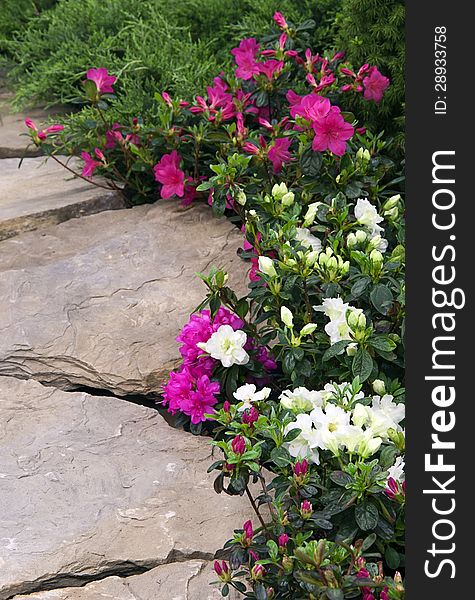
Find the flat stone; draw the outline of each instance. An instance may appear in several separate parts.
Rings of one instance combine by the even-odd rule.
[[[109,598],[172,599],[174,595],[165,591],[176,587],[176,598],[200,598],[184,595],[185,582],[203,570],[199,563],[182,563],[132,579],[126,587],[120,579],[168,563],[196,560],[211,561],[216,552],[250,514],[246,498],[216,495],[212,485],[213,476],[205,472],[212,460],[209,439],[195,436],[169,427],[156,411],[112,397],[99,397],[80,392],[66,392],[31,381],[0,377],[0,478],[2,490],[0,497],[0,600],[49,589],[81,585],[113,575],[120,577],[89,585],[78,598],[101,598],[100,594],[88,596],[88,591],[111,585],[125,595],[128,587],[136,596],[104,595]],[[58,590],[40,598],[74,598]],[[163,590],[153,595],[154,582],[159,582],[164,576]]]
[[[239,292],[244,289],[247,266],[235,253],[242,244],[242,235],[227,219],[215,219],[207,206],[199,205],[183,211],[174,201],[160,201],[155,204],[124,210],[110,211],[69,221],[42,231],[23,234],[0,243],[0,374],[34,379],[65,389],[73,389],[79,386],[108,390],[117,395],[156,393],[179,361],[178,345],[175,338],[191,313],[205,297],[206,289],[196,272],[208,273],[211,266],[224,267],[230,274],[229,284]]]
[[[5,158],[17,158],[37,156],[41,155],[41,150],[30,144],[29,137],[22,135],[27,131],[24,121],[26,117],[30,118],[41,128],[45,123],[49,119],[56,114],[65,112],[64,107],[53,107],[48,109],[34,108],[26,112],[17,112],[13,111],[10,104],[11,98],[10,93],[0,91],[0,159]]]
[[[0,161],[0,241],[23,232],[39,229],[85,215],[97,213],[106,210],[124,208],[124,200],[120,193],[96,187],[79,178],[75,178],[65,169],[51,159],[47,161],[43,158],[27,158],[23,160],[20,168],[20,160],[15,158],[6,158]],[[70,166],[80,171],[78,161],[72,160]],[[67,157],[58,157],[65,162]]]
[[[209,584],[217,579],[212,568],[212,563],[197,560],[163,565],[155,568],[143,574],[124,578],[116,577],[109,577],[100,581],[90,583],[83,587],[72,587],[40,592],[29,595],[15,596],[13,600],[97,600],[101,598],[106,598],[112,600],[221,600],[222,596],[217,586]],[[232,590],[227,600],[236,600],[239,596]]]

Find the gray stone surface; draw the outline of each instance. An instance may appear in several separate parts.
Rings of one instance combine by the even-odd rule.
[[[104,210],[124,208],[124,200],[120,193],[96,187],[79,178],[75,178],[65,169],[51,159],[37,158],[25,158],[20,166],[20,160],[15,158],[0,159],[0,241],[23,232],[47,227],[80,216],[97,213]],[[68,164],[80,173],[81,167],[79,161],[73,160]],[[58,157],[65,162],[67,157]]]
[[[207,206],[196,206],[185,212],[173,201],[161,201],[152,205],[108,212],[69,221],[43,231],[24,234],[0,243],[0,375],[28,377],[66,389],[82,386],[110,390],[116,395],[157,392],[179,358],[176,336],[190,314],[205,297],[206,288],[195,272],[208,272],[212,265],[228,268],[231,286],[243,290],[248,265],[235,254],[242,243],[242,234],[225,219],[215,219]]]
[[[209,584],[217,579],[212,568],[212,563],[199,560],[162,565],[143,574],[124,578],[114,576],[103,580],[90,583],[83,587],[72,587],[40,592],[29,595],[15,596],[14,600],[98,600],[102,598],[112,600],[217,600],[222,599],[218,586]],[[227,600],[234,600],[240,596],[231,593]]]
[[[65,392],[30,381],[0,376],[0,600],[53,588],[66,588],[113,575],[125,578],[141,569],[153,569],[163,564],[199,559],[208,561],[250,514],[245,498],[216,495],[212,487],[212,476],[205,473],[211,460],[209,440],[173,429],[153,410],[111,397],[98,397],[79,392]],[[53,591],[39,596],[43,600],[55,598],[97,599],[102,598],[171,600],[177,598],[197,600],[208,596],[185,595],[187,580],[191,591],[193,573],[201,573],[202,565],[188,562],[146,574],[126,582],[116,578],[86,587],[83,592]],[[153,587],[163,579],[163,590],[153,596]]]

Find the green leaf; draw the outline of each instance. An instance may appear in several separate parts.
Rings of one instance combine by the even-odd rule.
[[[377,526],[378,522],[379,514],[378,509],[372,504],[367,501],[365,501],[355,507],[355,518],[358,525],[363,531],[368,531],[373,529]]]
[[[370,294],[370,298],[371,302],[377,311],[384,315],[387,315],[391,307],[393,300],[393,296],[391,291],[386,285],[382,284],[377,284],[373,289]]]
[[[350,342],[349,340],[340,340],[328,348],[324,353],[322,359],[324,362],[338,355],[342,354]]]
[[[389,546],[386,548],[385,555],[385,560],[389,568],[395,570],[399,567],[400,563],[400,556],[398,552],[393,548]]]
[[[287,351],[282,362],[282,366],[284,373],[289,374],[294,370],[296,362],[293,354],[291,351]]]
[[[361,348],[359,348],[356,354],[353,359],[352,366],[352,372],[355,377],[358,376],[361,383],[367,380],[371,374],[373,369],[373,360],[367,351]]]
[[[372,533],[366,537],[363,541],[361,549],[363,552],[369,549],[373,544],[376,541],[377,537],[376,533]]]
[[[383,352],[391,352],[395,349],[397,345],[392,339],[385,335],[373,335],[369,340],[370,345],[377,350]]]
[[[278,554],[278,547],[275,541],[271,540],[268,540],[266,544],[267,548],[268,548],[270,557],[273,559],[277,558]]]
[[[371,281],[369,277],[360,277],[353,285],[351,289],[351,293],[354,297],[358,297],[362,295],[368,286],[370,282]]]
[[[383,448],[381,452],[380,457],[379,463],[382,468],[386,469],[393,465],[396,457],[399,455],[399,451],[397,447],[393,445],[388,445]]]
[[[300,162],[303,173],[311,177],[315,177],[319,174],[322,164],[322,158],[321,154],[316,152],[310,146],[302,155]]]
[[[353,479],[349,474],[342,471],[333,471],[329,476],[331,480],[332,481],[336,484],[343,487],[353,482]]]
[[[277,466],[281,467],[285,467],[291,463],[292,461],[291,457],[287,449],[282,446],[274,448],[271,453],[270,458]]]
[[[263,584],[259,582],[257,582],[254,587],[254,592],[256,600],[267,600],[267,593],[265,588]]]
[[[326,593],[328,600],[344,600],[344,594],[342,590],[341,589],[333,588],[327,588]]]

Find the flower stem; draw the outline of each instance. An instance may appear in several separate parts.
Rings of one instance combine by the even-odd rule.
[[[267,532],[267,527],[261,515],[253,497],[248,487],[247,484],[245,490],[250,502],[253,509],[256,514],[261,525],[266,532]]]

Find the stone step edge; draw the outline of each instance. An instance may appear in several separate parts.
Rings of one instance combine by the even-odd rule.
[[[125,202],[123,196],[118,192],[112,190],[105,192],[99,196],[83,200],[79,202],[64,206],[17,217],[0,222],[0,241],[2,241],[23,233],[40,229],[52,225],[56,225],[74,218],[95,214],[105,211],[112,210],[117,210],[126,208]]]

